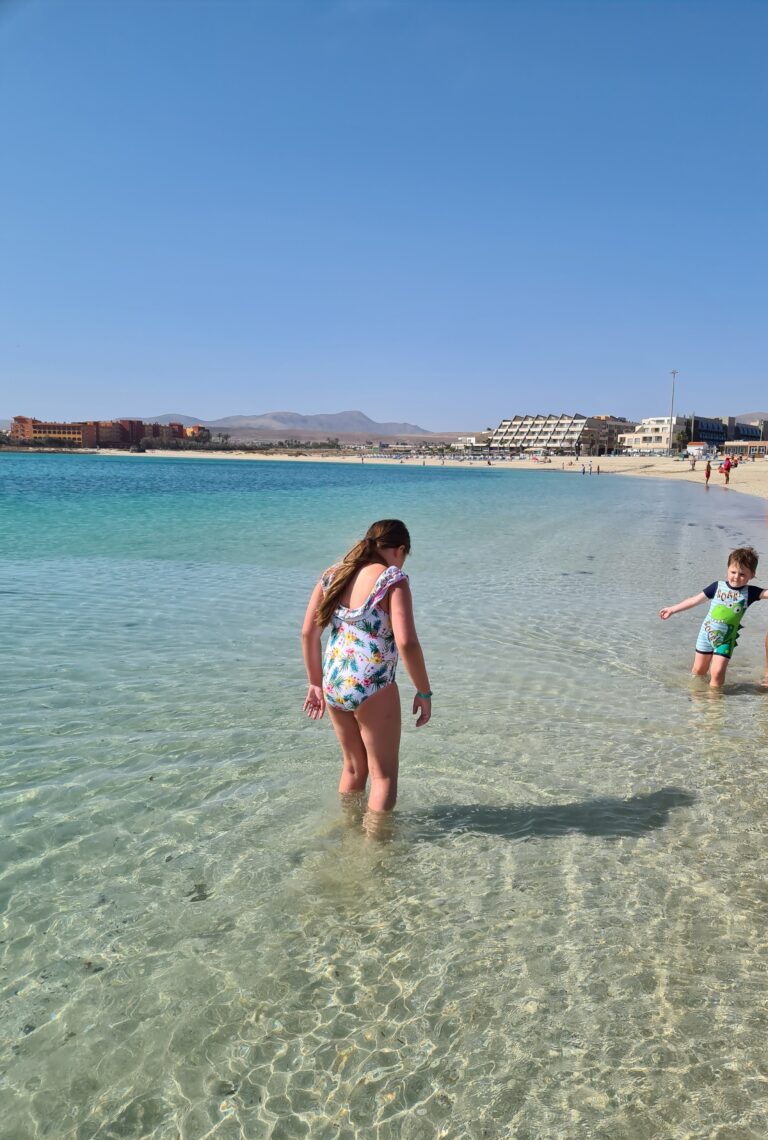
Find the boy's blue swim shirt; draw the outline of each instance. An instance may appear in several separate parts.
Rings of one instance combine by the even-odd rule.
[[[736,645],[740,629],[742,616],[750,605],[759,599],[763,591],[762,587],[749,585],[739,588],[733,588],[725,581],[715,581],[702,591],[710,601],[710,607],[700,629],[696,644],[696,652],[730,658]]]

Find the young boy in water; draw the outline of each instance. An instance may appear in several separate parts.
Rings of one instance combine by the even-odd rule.
[[[755,577],[758,561],[758,554],[751,546],[734,549],[729,556],[726,580],[715,581],[700,593],[672,606],[661,609],[659,615],[662,620],[668,619],[672,614],[689,609],[709,600],[710,608],[698,634],[692,675],[704,677],[710,673],[710,687],[719,688],[723,685],[728,664],[737,642],[742,616],[752,602],[768,598],[768,590],[747,584]]]

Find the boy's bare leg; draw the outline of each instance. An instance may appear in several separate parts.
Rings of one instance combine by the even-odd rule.
[[[712,654],[707,654],[696,652],[692,669],[692,675],[698,677],[706,677],[709,671],[713,656]],[[767,670],[768,673],[768,665]]]
[[[711,661],[710,684],[710,688],[721,688],[724,683],[729,658],[713,655]]]

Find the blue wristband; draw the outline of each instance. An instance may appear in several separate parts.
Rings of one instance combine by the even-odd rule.
[[[416,694],[417,697],[423,699],[431,699],[433,694],[431,689],[426,692],[421,692],[417,691]]]

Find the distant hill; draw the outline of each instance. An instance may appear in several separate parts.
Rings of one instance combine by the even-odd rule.
[[[768,421],[768,412],[750,412],[741,414],[736,417],[736,421],[744,423],[752,423],[759,420],[764,420]]]
[[[389,436],[431,434],[428,430],[416,425],[403,422],[376,422],[360,411],[346,411],[329,414],[303,415],[291,412],[277,412],[260,415],[228,417],[211,422],[208,426],[219,428],[249,428],[296,432],[305,431],[325,431],[331,433],[369,433]]]
[[[202,419],[180,414],[169,413],[157,416],[138,416],[118,417],[116,418],[135,419],[141,420],[146,423],[156,423],[164,425],[171,423],[180,423],[185,426],[191,426],[205,423]]]
[[[272,438],[277,433],[286,436],[321,433],[332,436],[338,436],[352,434],[370,436],[413,436],[434,434],[420,426],[402,422],[376,422],[360,411],[345,411],[340,413],[309,415],[303,415],[291,412],[276,412],[257,415],[238,415],[207,421],[179,414],[168,414],[152,417],[143,417],[146,422],[168,423],[177,422],[188,426],[199,423],[218,431],[226,431],[236,437],[242,432],[250,437],[262,430]]]

